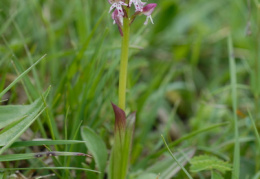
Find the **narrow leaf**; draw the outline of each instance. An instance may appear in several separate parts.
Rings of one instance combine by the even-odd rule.
[[[198,135],[203,133],[226,125],[230,123],[224,122],[226,123],[221,123],[212,125],[198,130],[190,133],[168,144],[169,148],[171,148],[179,144],[184,141],[192,138]],[[159,151],[151,155],[151,158],[155,158],[159,156],[165,152],[166,150],[167,152],[167,148],[164,148]]]
[[[76,144],[85,143],[84,141],[74,140],[45,140],[47,139],[43,140],[27,141],[23,141],[15,142],[9,147],[11,148],[22,147],[35,146],[52,145],[61,145]]]
[[[188,172],[178,160],[172,153],[165,140],[162,134],[161,136],[162,138],[164,143],[170,154],[174,160],[179,166],[187,176],[189,179],[193,179],[192,178],[191,176]]]
[[[0,99],[1,99],[3,95],[15,85],[20,79],[24,76],[35,66],[46,56],[46,54],[44,55],[30,67],[20,75],[8,86],[0,93]]]
[[[236,65],[234,57],[233,43],[232,40],[231,35],[229,35],[228,40],[229,61],[230,71],[231,85],[232,103],[233,112],[234,128],[234,136],[235,142],[233,158],[233,164],[232,179],[235,179],[239,177],[240,165],[240,151],[239,136],[239,132],[237,115],[236,110],[237,112],[237,90],[236,69]]]
[[[85,142],[86,146],[88,149],[92,154],[94,158],[101,173],[100,173],[99,177],[100,179],[104,178],[105,169],[106,167],[106,163],[108,158],[108,154],[106,146],[104,142],[101,137],[96,134],[92,129],[86,126],[87,127],[82,127],[81,131],[81,135],[83,139]]]
[[[174,161],[172,159],[167,152],[167,156],[166,154],[161,155],[156,161],[156,162],[147,169],[144,171],[147,173],[154,173],[159,174],[160,172],[160,177],[158,178],[166,179],[170,179],[174,177],[181,169],[181,167]],[[185,148],[187,149],[182,149],[185,154],[185,157],[182,152],[178,152],[174,153],[174,156],[181,165],[183,166],[192,158],[195,153],[196,150],[193,148]]]
[[[0,134],[0,146],[4,146],[0,149],[0,154],[2,154],[14,141],[18,139],[21,134],[37,119],[44,110],[42,100],[41,102],[41,98],[40,98],[30,105],[27,105],[26,117],[14,126],[11,128]],[[46,98],[49,92],[50,88],[44,93],[44,98]],[[4,109],[7,107],[5,106],[0,106],[0,108]],[[3,115],[6,113],[5,112],[3,109],[1,115]],[[16,113],[16,111],[12,111],[12,110],[8,112],[11,112]],[[11,118],[7,118],[8,120],[12,120]]]
[[[1,155],[0,158],[0,162],[12,161],[25,160],[36,158],[46,157],[59,156],[86,156],[90,157],[92,156],[83,153],[71,152],[58,152],[53,151],[49,152],[45,152],[33,153],[17,154]]]
[[[3,171],[9,171],[24,170],[78,170],[91,172],[100,173],[99,171],[88,169],[83,168],[69,167],[55,167],[51,166],[53,167],[40,167],[24,168],[2,168],[1,167],[0,172]]]

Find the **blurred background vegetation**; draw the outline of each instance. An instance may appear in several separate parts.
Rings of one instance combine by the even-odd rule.
[[[220,0],[216,1],[200,0],[168,0],[149,2],[159,4],[153,14],[154,24],[143,25],[145,17],[141,16],[137,18],[131,27],[130,53],[126,112],[137,111],[137,118],[132,153],[130,170],[132,174],[144,171],[151,165],[161,160],[156,152],[164,147],[160,134],[165,135],[169,143],[195,131],[223,122],[230,123],[184,140],[176,146],[175,151],[180,151],[185,148],[197,146],[196,154],[213,154],[232,163],[234,138],[232,102],[230,79],[229,54],[227,42],[228,35],[232,37],[234,45],[234,54],[237,71],[237,112],[240,130],[241,160],[241,178],[252,177],[260,167],[255,164],[260,162],[257,145],[247,110],[251,111],[259,128],[259,69],[259,41],[260,37],[256,1],[232,1]],[[87,0],[25,0],[0,0],[0,92],[19,75],[45,54],[48,54],[39,64],[4,96],[1,100],[8,99],[0,105],[21,104],[29,104],[36,99],[51,85],[51,90],[47,100],[48,107],[40,118],[42,126],[35,122],[21,139],[28,140],[39,138],[82,140],[79,130],[80,126],[89,126],[105,141],[107,148],[111,149],[113,133],[114,117],[110,102],[117,104],[118,80],[118,67],[119,63],[121,38],[116,26],[112,24],[111,16],[108,12],[110,5],[106,0],[101,1]],[[84,157],[74,158],[69,159],[60,159],[68,166],[95,168],[94,161],[88,161],[88,167],[81,164],[86,162]],[[34,159],[24,162],[16,162],[2,165],[2,167],[28,167],[35,164]],[[19,153],[41,151],[45,148],[27,148],[16,148],[12,153]],[[84,144],[71,145],[70,151],[88,152]],[[196,178],[209,178],[209,173],[198,173],[192,175]],[[186,178],[182,171],[174,176],[181,178]],[[57,150],[66,151],[66,147],[58,145]],[[224,177],[230,178],[230,171]],[[90,179],[92,174],[86,174]]]

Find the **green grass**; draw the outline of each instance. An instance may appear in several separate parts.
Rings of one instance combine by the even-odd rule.
[[[259,72],[260,66],[259,59],[259,9],[257,1],[251,2],[249,9],[247,1],[165,0],[159,2],[153,14],[154,24],[142,25],[146,18],[140,15],[131,26],[126,103],[126,115],[136,110],[136,119],[129,166],[128,179],[155,178],[187,178],[187,173],[193,178],[255,178],[259,176],[260,163],[259,144],[260,117],[259,108],[260,84]],[[7,178],[19,168],[21,173],[29,178],[31,173],[38,177],[55,173],[57,178],[103,178],[108,172],[109,157],[114,143],[113,133],[114,129],[114,115],[111,103],[118,104],[118,86],[121,37],[108,12],[109,8],[107,1],[70,0],[40,1],[0,0],[0,160],[0,177]],[[221,174],[218,170],[190,172],[192,157],[205,155],[219,158],[232,165],[232,170]],[[49,151],[91,154],[93,158],[72,155],[52,157],[35,158],[32,154]],[[162,133],[169,146],[170,154],[161,137]],[[30,156],[19,161],[17,155]],[[10,154],[13,161],[4,161]]]

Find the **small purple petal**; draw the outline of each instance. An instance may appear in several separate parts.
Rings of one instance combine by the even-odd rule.
[[[125,0],[109,0],[107,1],[111,4],[116,3],[125,2]]]
[[[157,5],[156,3],[152,3],[147,5],[143,8],[143,14],[147,16],[150,16],[154,10]]]
[[[140,1],[142,0],[130,0],[129,4],[130,8],[133,2],[136,10],[134,11],[139,12],[137,11],[142,12],[143,10],[143,6],[147,3]]]
[[[124,14],[122,6],[129,6],[127,4],[122,1],[114,1],[114,2],[111,0],[109,0],[109,3],[112,4],[109,10],[109,14],[114,8],[116,8],[121,16],[124,16]]]
[[[120,15],[122,14],[119,14],[117,9],[115,9],[115,11],[111,14],[113,15],[111,15],[113,20],[114,20],[113,24],[115,24],[116,23],[118,27],[119,31],[122,37],[123,35],[122,29],[123,23],[123,16]]]
[[[147,5],[143,8],[143,10],[142,14],[146,15],[147,17],[145,22],[144,25],[147,25],[149,19],[150,19],[152,24],[154,24],[153,21],[153,20],[151,16],[152,13],[157,5],[156,3],[152,3]]]

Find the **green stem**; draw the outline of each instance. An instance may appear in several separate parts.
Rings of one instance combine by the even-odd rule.
[[[129,39],[130,29],[129,22],[130,22],[128,18],[124,18],[123,23],[123,30],[122,28],[123,33],[121,51],[121,57],[120,66],[119,85],[119,107],[123,110],[125,110],[126,87],[127,77],[128,56],[129,52]],[[126,14],[129,14],[129,8],[125,8]],[[125,2],[128,3],[128,0]]]
[[[257,9],[256,16],[257,25],[256,41],[256,49],[255,66],[255,77],[256,89],[254,93],[255,105],[255,112],[256,124],[259,129],[260,125],[258,118],[259,104],[259,93],[260,89],[259,72],[259,58],[260,60],[259,53],[260,45],[259,41],[260,37],[260,27],[259,29],[260,21],[260,7],[258,1],[258,0],[255,1],[256,5],[256,11]],[[256,171],[259,171],[260,165],[258,161],[259,153],[257,153],[256,162]]]
[[[236,115],[237,107],[237,103],[238,105],[237,98],[237,84],[236,69],[236,65],[234,55],[234,53],[233,44],[232,39],[230,34],[228,37],[228,45],[229,57],[230,73],[231,83],[232,101],[232,105],[234,121],[234,132],[235,144],[234,148],[233,165],[232,179],[236,179],[239,178],[240,170],[240,151],[239,134],[239,130],[237,114]]]

